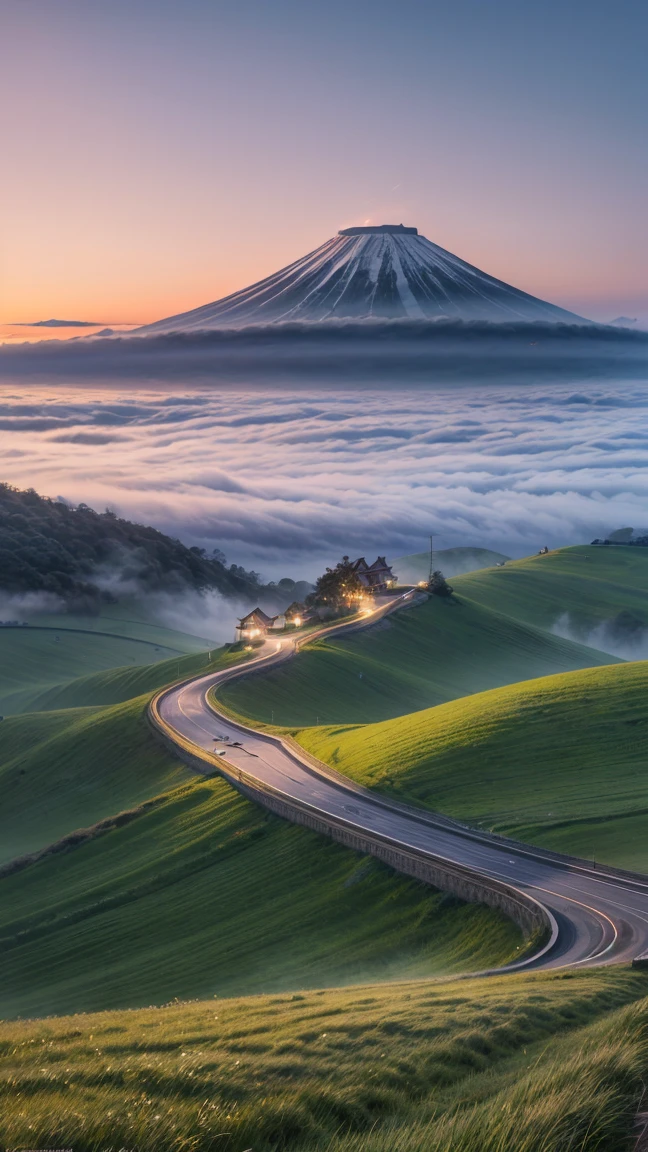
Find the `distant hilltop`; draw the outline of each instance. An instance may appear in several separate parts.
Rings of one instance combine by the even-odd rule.
[[[420,235],[417,228],[398,224],[347,227],[310,253],[267,278],[215,302],[134,330],[137,335],[200,332],[218,329],[295,322],[311,324],[329,321],[434,320],[486,321],[490,323],[533,322],[572,324],[591,323],[564,309],[537,298],[487,274]]]

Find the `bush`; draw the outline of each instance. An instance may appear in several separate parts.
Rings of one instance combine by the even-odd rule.
[[[437,570],[433,572],[432,577],[428,585],[429,592],[434,595],[447,597],[453,594],[453,588],[447,582],[441,571]]]

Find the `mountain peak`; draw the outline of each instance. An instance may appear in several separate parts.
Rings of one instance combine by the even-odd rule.
[[[345,228],[312,252],[265,279],[213,303],[138,329],[139,335],[206,330],[288,322],[319,323],[334,320],[410,319],[422,320],[455,319],[466,321],[584,323],[581,317],[535,297],[493,277],[426,239],[413,227],[386,224]]]
[[[393,225],[387,224],[383,225],[351,227],[339,230],[338,235],[343,236],[365,235],[376,234],[401,234],[418,235],[418,230],[414,227],[406,227],[402,223]]]

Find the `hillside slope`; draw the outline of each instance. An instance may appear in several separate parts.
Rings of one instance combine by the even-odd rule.
[[[46,693],[39,705],[46,710],[5,718],[0,729],[0,862],[39,849],[82,826],[88,825],[136,805],[188,778],[190,774],[177,759],[161,751],[152,739],[144,713],[151,692],[177,678],[218,670],[246,657],[222,648],[210,652],[180,657],[147,666],[119,668],[78,680]]]
[[[2,725],[2,748],[0,766],[0,863],[38,850],[74,831],[141,803],[173,785],[188,779],[190,774],[180,761],[166,753],[162,754],[154,742],[143,714],[147,697],[104,709],[77,709],[7,718]]]
[[[641,662],[586,669],[503,687],[385,722],[365,726],[312,728],[297,734],[300,742],[317,756],[365,784],[484,827],[563,851],[642,871],[648,871],[648,662]]]
[[[73,1147],[81,1152],[107,1148],[136,1148],[146,1152],[227,1147],[233,1151],[277,1152],[507,1152],[625,1152],[634,1146],[633,1127],[642,1096],[648,1060],[646,974],[600,968],[594,972],[514,976],[446,983],[394,983],[281,996],[171,1004],[164,1008],[1,1023],[0,1044],[4,1050],[0,1139],[4,1147]]]
[[[202,549],[189,547],[151,527],[127,521],[109,510],[99,514],[84,503],[74,507],[62,501],[42,497],[32,489],[23,491],[0,482],[0,589],[7,592],[54,595],[67,603],[97,610],[104,601],[114,599],[114,591],[122,583],[125,593],[132,595],[133,585],[137,585],[143,596],[153,591],[201,590],[213,587],[225,595],[257,597],[259,589],[257,577],[235,565],[226,567],[220,554],[208,557]],[[105,594],[107,584],[113,592]]]
[[[607,641],[620,645],[642,640],[642,629],[648,628],[648,548],[625,546],[579,546],[570,547],[508,563],[505,567],[485,570],[457,577],[453,581],[456,592],[486,607],[503,611],[518,620],[548,629],[561,622],[564,630],[580,641],[596,646]]]
[[[11,715],[30,710],[38,697],[48,690],[79,677],[126,665],[139,666],[154,663],[180,653],[172,638],[167,638],[163,630],[156,631],[155,640],[144,640],[122,635],[108,635],[76,629],[74,619],[63,617],[52,627],[0,628],[0,714]]]
[[[152,692],[180,678],[189,678],[246,659],[246,654],[239,652],[231,653],[228,648],[216,648],[181,656],[176,656],[147,665],[136,667],[116,667],[90,675],[79,677],[48,689],[33,698],[32,709],[37,712],[72,708],[102,706],[123,703],[143,694]]]
[[[509,920],[483,906],[462,904],[311,832],[264,813],[219,778],[194,780],[150,802],[135,818],[67,851],[47,856],[19,872],[0,877],[0,936],[2,944],[1,1015],[34,1014],[165,1002],[171,998],[253,992],[472,969],[519,955],[520,932]],[[159,777],[164,773],[165,757],[151,738],[150,757],[160,757]]]
[[[224,686],[219,692],[219,699],[239,713],[269,723],[304,726],[319,723],[364,723],[401,715],[496,686],[571,669],[607,663],[614,658],[515,621],[497,611],[472,602],[463,596],[447,599],[432,597],[422,605],[398,611],[388,618],[349,637],[318,641],[300,652],[297,658],[281,668]]]

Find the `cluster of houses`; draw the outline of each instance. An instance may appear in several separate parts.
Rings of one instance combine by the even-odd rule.
[[[318,617],[315,608],[305,608],[302,604],[294,603],[283,613],[271,616],[258,607],[239,620],[236,630],[236,641],[248,640],[257,641],[263,639],[269,632],[282,630],[287,627],[299,628]],[[372,564],[368,564],[364,557],[359,557],[352,565],[353,570],[367,595],[379,595],[387,592],[394,586],[396,579],[384,556],[378,557]]]

